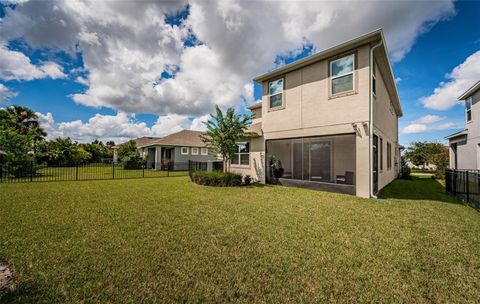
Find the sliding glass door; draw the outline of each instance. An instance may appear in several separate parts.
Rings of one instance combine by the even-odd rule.
[[[273,177],[318,182],[353,184],[354,173],[355,169],[355,137],[352,135],[336,136],[273,140],[267,141],[267,174]],[[334,162],[337,157],[337,163]]]

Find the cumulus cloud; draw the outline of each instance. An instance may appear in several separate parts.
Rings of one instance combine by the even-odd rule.
[[[437,110],[447,110],[455,106],[458,102],[457,98],[480,79],[480,50],[471,55],[462,63],[453,69],[450,73],[446,75],[446,81],[440,83],[438,87],[434,89],[434,93],[429,96],[421,98],[421,103],[427,108]]]
[[[415,120],[414,122],[418,124],[428,124],[437,122],[442,120],[446,118],[436,115],[429,115],[431,114],[418,118],[420,119]]]
[[[444,123],[439,125],[435,127],[435,130],[437,130],[441,131],[455,128],[457,126],[452,122],[446,122],[448,123]]]
[[[0,78],[6,81],[13,80],[27,80],[27,81],[40,78],[51,78],[55,79],[60,78],[65,78],[66,76],[63,72],[63,68],[57,63],[49,61],[42,63],[44,64],[36,65],[32,64],[29,58],[21,52],[9,50],[6,45],[0,43]]]
[[[441,131],[449,129],[455,128],[455,124],[452,122],[438,123],[446,119],[442,116],[428,114],[417,119],[412,122],[402,129],[402,134],[412,134],[423,133],[433,131]]]
[[[437,22],[454,14],[453,0],[404,2],[378,1],[349,2],[337,1],[308,2],[302,1],[241,1],[235,0],[211,1],[189,0],[189,13],[182,24],[173,25],[166,22],[165,15],[173,15],[186,8],[186,1],[99,1],[90,0],[66,1],[46,0],[42,1],[19,1],[14,10],[6,7],[0,28],[0,37],[6,41],[22,38],[32,48],[54,48],[71,54],[80,51],[88,76],[76,79],[87,86],[86,91],[71,95],[74,102],[93,107],[107,107],[130,113],[152,113],[160,115],[201,116],[212,111],[215,104],[240,107],[253,102],[252,77],[273,67],[278,54],[286,54],[301,49],[306,43],[320,50],[380,27],[384,27],[393,61],[401,60],[410,49],[416,38]],[[162,78],[161,74],[172,66],[177,67],[171,78]],[[47,69],[51,75],[58,75]]]
[[[14,97],[18,95],[18,93],[10,90],[9,88],[4,85],[0,83],[0,103],[3,103],[8,101],[9,99]]]
[[[405,134],[412,134],[419,133],[423,133],[427,131],[427,125],[424,124],[412,123],[410,124],[404,128],[403,128],[402,132]]]
[[[97,114],[85,122],[78,120],[67,122],[61,122],[57,123],[54,119],[53,115],[49,112],[45,114],[38,112],[40,124],[48,134],[48,139],[52,139],[60,137],[70,137],[75,140],[81,142],[89,142],[96,139],[104,141],[112,140],[118,143],[144,136],[158,136],[160,137],[186,129],[197,130],[203,130],[199,124],[199,118],[192,118],[185,116],[175,114],[159,116],[156,122],[152,127],[148,127],[146,123],[136,120],[135,115],[120,112],[115,115],[105,115]]]

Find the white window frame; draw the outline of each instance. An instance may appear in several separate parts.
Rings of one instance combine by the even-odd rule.
[[[192,147],[191,150],[191,155],[199,155],[199,148],[195,147]]]
[[[201,155],[208,155],[208,148],[201,148],[201,149],[200,152],[201,150]]]
[[[346,55],[336,59],[330,61],[330,69],[329,73],[330,83],[330,88],[331,96],[336,96],[350,93],[355,92],[356,88],[355,82],[355,74],[356,58],[355,53],[351,53],[351,54]],[[336,62],[342,59],[351,56],[353,57],[353,67],[351,72],[349,72],[335,76],[333,76],[333,69],[332,67],[334,62]],[[352,74],[352,90],[340,92],[334,94],[333,91],[333,80],[342,77],[346,76]]]
[[[280,109],[284,107],[284,92],[285,84],[285,80],[282,76],[282,78],[278,78],[274,80],[268,82],[268,97],[269,95],[268,104],[268,109]],[[270,94],[270,84],[280,80],[282,80],[282,92],[274,94]],[[270,98],[277,95],[281,94],[281,100],[282,102],[280,106],[272,107],[271,106]]]
[[[391,170],[392,166],[392,145],[391,143],[387,141],[387,170]]]
[[[238,163],[234,164],[230,161],[231,165],[238,166],[250,166],[250,142],[246,141],[241,141],[236,143],[238,144],[236,145],[244,143],[248,143],[249,151],[247,152],[240,152],[240,146],[238,146],[238,152],[234,154],[237,156]],[[241,155],[248,155],[248,164],[241,164]],[[233,157],[235,157],[234,155]]]
[[[181,147],[181,155],[188,155],[189,153],[189,148],[187,147]]]
[[[472,97],[470,97],[465,100],[465,118],[467,123],[472,121]],[[467,103],[471,104],[468,110]],[[468,114],[470,114],[470,119],[468,119]]]

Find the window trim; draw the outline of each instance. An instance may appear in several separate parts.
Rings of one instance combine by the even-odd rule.
[[[387,141],[387,170],[391,170],[392,168],[392,164],[391,159],[392,155],[391,151],[392,145],[391,143]]]
[[[197,147],[192,147],[191,150],[191,155],[199,155],[199,148]],[[194,152],[195,151],[197,152]]]
[[[189,148],[187,147],[181,147],[181,155],[188,155],[189,153]],[[184,152],[184,149],[186,149],[186,152]]]
[[[352,51],[354,52],[345,53],[334,57],[330,59],[328,65],[329,69],[328,73],[329,83],[329,98],[335,98],[358,93],[357,92],[357,55],[357,51]],[[340,75],[336,76],[332,76],[333,71],[332,66],[333,62],[337,61],[341,59],[349,56],[353,56],[353,68],[352,72],[350,72]],[[333,94],[333,79],[334,79],[346,76],[352,74],[352,90],[337,93]]]
[[[470,97],[465,100],[465,108],[466,122],[468,123],[472,121],[472,111],[473,101],[472,97]],[[471,104],[470,105],[469,110],[467,107],[467,103]],[[470,120],[469,118],[470,115]]]
[[[248,141],[240,141],[236,143],[237,145],[243,143],[248,143],[248,152],[240,152],[240,146],[238,146],[238,152],[233,154],[236,155],[238,157],[237,161],[239,162],[237,163],[232,163],[233,155],[232,158],[229,163],[233,166],[244,167],[250,167],[250,142]],[[248,164],[241,164],[241,155],[246,155],[244,154],[248,155]]]
[[[284,94],[285,88],[285,77],[281,77],[273,80],[268,81],[267,83],[268,105],[268,110],[275,110],[284,109],[285,107],[285,98]],[[282,80],[282,92],[271,95],[270,92],[270,85],[273,81],[274,82],[279,80]],[[272,107],[271,108],[270,98],[273,96],[278,95],[281,94],[282,96],[281,100],[282,102],[280,106]]]
[[[200,150],[200,154],[204,156],[208,155],[208,148],[201,148]]]
[[[379,168],[380,170],[378,171],[383,172],[383,139],[380,135],[378,138],[379,138],[379,153],[380,155],[379,160],[380,164]]]

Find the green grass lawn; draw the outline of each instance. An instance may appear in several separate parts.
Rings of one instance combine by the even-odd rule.
[[[190,183],[187,177],[46,183],[0,184],[0,256],[12,261],[17,273],[15,290],[0,299],[2,303],[149,303],[176,302],[326,302],[480,302],[480,213],[446,195],[438,182],[428,179],[394,182],[382,194],[380,200],[368,200],[344,195],[275,186],[257,186],[233,188],[209,188]]]

